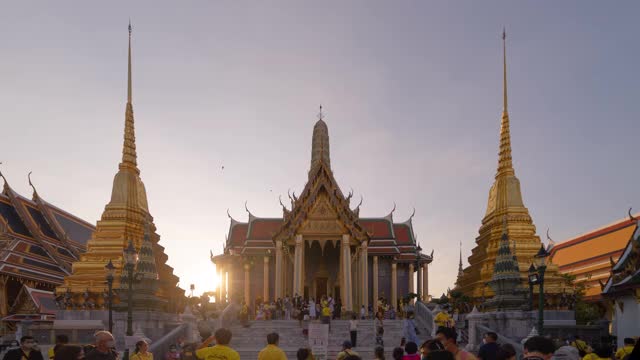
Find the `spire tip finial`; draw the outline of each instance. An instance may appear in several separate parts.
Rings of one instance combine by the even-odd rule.
[[[319,107],[318,120],[322,120],[324,119],[323,108],[322,104],[320,104]]]

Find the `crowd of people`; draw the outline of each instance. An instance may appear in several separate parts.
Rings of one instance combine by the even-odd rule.
[[[446,313],[439,319],[445,324],[437,329],[435,338],[427,340],[418,346],[416,329],[412,319],[412,311],[407,311],[403,324],[402,337],[398,340],[399,344],[390,354],[393,360],[517,360],[516,350],[510,343],[498,344],[498,334],[488,331],[483,338],[483,344],[475,354],[467,351],[458,345],[458,333],[446,317]],[[604,343],[591,345],[576,335],[564,341],[555,341],[543,336],[535,336],[528,339],[524,344],[523,360],[640,360],[640,342],[630,338],[624,339],[624,347],[615,350],[611,344]],[[218,328],[214,334],[202,333],[202,342],[187,344],[180,338],[178,343],[170,346],[164,360],[239,360],[240,356],[236,350],[231,347],[232,332],[225,328]],[[56,340],[56,345],[48,351],[48,360],[118,360],[119,356],[115,349],[114,335],[106,331],[100,331],[95,334],[95,343],[88,346],[69,345],[69,339],[64,335],[59,335]],[[45,360],[36,340],[30,336],[23,336],[20,340],[19,346],[8,351],[2,360]],[[349,325],[350,339],[343,342],[342,349],[336,356],[336,360],[361,360],[362,358],[353,348],[357,346],[358,323],[361,318],[353,313]],[[278,333],[273,332],[266,335],[266,346],[259,352],[258,360],[287,360],[286,354],[279,346],[280,337]],[[375,317],[375,337],[374,360],[386,360],[386,355],[382,339],[384,332],[384,310],[380,308]],[[143,339],[136,343],[135,350],[129,357],[133,360],[153,360],[153,355],[149,350],[149,343]],[[296,354],[296,360],[315,360],[310,348],[299,348]],[[329,309],[330,299],[322,298],[320,318],[331,317],[331,313],[323,309]]]
[[[313,320],[328,317],[331,319],[344,319],[345,312],[340,298],[335,298],[330,295],[325,295],[318,299],[311,297],[306,299],[296,293],[292,298],[287,294],[284,298],[280,298],[267,302],[258,297],[252,305],[243,301],[239,316],[242,321],[255,320],[289,320],[296,319],[301,321],[305,319]],[[359,319],[371,319],[377,316],[378,312],[382,311],[384,319],[389,319],[404,318],[409,311],[413,311],[413,307],[409,298],[400,299],[396,307],[389,303],[384,297],[380,297],[375,305],[370,304],[366,309],[363,305],[357,312],[356,315]]]

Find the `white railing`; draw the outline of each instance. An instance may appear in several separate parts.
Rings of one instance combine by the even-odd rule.
[[[169,347],[177,343],[178,338],[182,337],[187,338],[188,323],[183,323],[165,335],[161,338],[155,341],[153,341],[149,348],[149,350],[153,355],[155,359],[165,359],[165,354],[169,351]]]
[[[516,352],[516,359],[520,359],[523,355],[524,349],[523,345],[515,341],[492,330],[485,326],[477,324],[476,326],[480,333],[495,332],[498,336],[498,344],[510,344],[515,348]]]
[[[415,316],[415,323],[418,328],[420,332],[431,336],[435,336],[435,328],[434,317],[432,312],[422,301],[417,301],[415,304],[414,314]]]

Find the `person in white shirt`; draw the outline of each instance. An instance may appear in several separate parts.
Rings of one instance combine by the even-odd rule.
[[[365,320],[366,318],[366,310],[363,304],[360,310],[360,318],[361,320]]]
[[[357,318],[355,314],[353,314],[351,319],[349,322],[349,326],[351,343],[353,347],[356,347],[357,337],[357,332],[358,322]]]

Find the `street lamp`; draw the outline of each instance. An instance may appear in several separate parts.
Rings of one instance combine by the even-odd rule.
[[[538,283],[539,278],[537,273],[537,269],[535,267],[533,263],[532,263],[528,271],[529,294],[529,311],[533,311],[533,298],[534,294],[533,291],[534,285]]]
[[[422,250],[421,245],[420,247],[419,243],[416,249],[416,258],[415,265],[417,272],[417,283],[416,285],[417,301],[421,301],[421,296],[420,292],[422,284],[422,279],[419,260],[420,260],[420,253]]]
[[[112,328],[113,324],[112,317],[112,311],[113,285],[115,269],[116,269],[112,262],[111,258],[108,263],[105,267],[106,273],[107,271],[106,279],[108,286],[108,328],[110,333],[112,333]]]
[[[537,267],[538,274],[539,290],[539,298],[538,321],[538,331],[539,335],[542,335],[544,322],[544,276],[546,269],[546,259],[549,255],[543,244],[537,254],[534,256]]]
[[[125,267],[127,272],[128,278],[128,282],[127,321],[127,325],[126,336],[133,336],[132,324],[133,318],[132,320],[133,314],[132,315],[133,306],[133,292],[134,270],[138,261],[138,253],[135,248],[131,239],[130,238],[127,248],[123,251],[123,255],[125,262]],[[129,349],[130,348],[126,347],[124,356],[124,360],[129,360]]]

